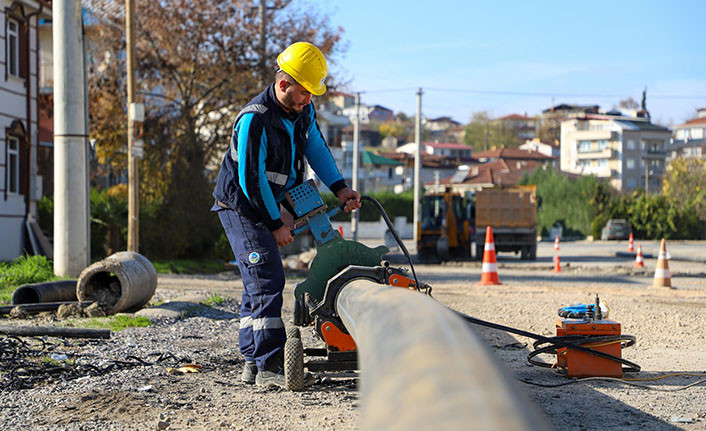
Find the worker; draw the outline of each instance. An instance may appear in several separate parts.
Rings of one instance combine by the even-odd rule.
[[[284,269],[278,248],[293,242],[293,219],[279,204],[286,204],[284,193],[304,182],[305,159],[326,186],[335,194],[347,213],[360,207],[360,195],[347,186],[318,127],[312,97],[323,95],[326,90],[327,63],[323,53],[311,43],[298,42],[289,46],[278,56],[274,82],[247,104],[236,117],[229,148],[224,155],[213,195],[217,199],[212,211],[217,211],[241,272],[244,289],[242,297],[239,336],[239,349],[245,360],[241,381],[265,387],[284,387],[283,352],[286,336],[281,314],[282,296],[285,280]],[[307,374],[306,385],[314,382]]]

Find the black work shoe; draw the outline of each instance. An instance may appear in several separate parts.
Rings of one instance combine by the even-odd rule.
[[[241,382],[252,385],[256,383],[256,375],[258,374],[258,370],[255,361],[245,361],[241,377]]]

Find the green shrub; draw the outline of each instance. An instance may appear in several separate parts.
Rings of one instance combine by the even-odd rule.
[[[0,262],[0,302],[9,302],[15,288],[25,284],[36,283],[61,279],[55,275],[53,271],[52,263],[43,256],[21,256],[10,262]]]
[[[370,196],[379,202],[393,222],[395,217],[404,216],[410,223],[413,218],[413,190],[409,190],[399,194],[389,191],[384,191],[370,194]],[[378,221],[381,216],[377,208],[370,202],[363,201],[360,211],[359,221]],[[338,199],[331,193],[323,193],[322,197],[326,205],[331,208],[339,205]],[[332,218],[336,221],[350,221],[351,217],[351,213],[340,213]]]

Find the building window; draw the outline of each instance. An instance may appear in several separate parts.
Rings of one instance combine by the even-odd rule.
[[[17,194],[19,191],[19,172],[20,168],[19,161],[19,140],[13,137],[9,137],[7,142],[8,144],[7,155],[8,153],[7,167],[8,193]]]
[[[599,168],[606,168],[608,165],[608,160],[606,159],[599,159],[597,162]]]
[[[627,141],[627,147],[626,145],[627,150],[635,150],[635,141],[631,139]]]
[[[6,37],[7,49],[7,66],[9,75],[19,77],[19,26],[17,21],[13,19],[8,19]]]
[[[578,150],[578,152],[582,153],[585,152],[590,152],[591,150],[591,141],[579,141]]]
[[[626,181],[627,188],[630,189],[634,189],[637,185],[636,179],[634,178],[628,178]]]
[[[635,159],[633,158],[627,158],[626,161],[626,169],[634,169],[635,167]]]

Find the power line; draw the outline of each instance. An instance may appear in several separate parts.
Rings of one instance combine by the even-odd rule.
[[[586,98],[609,99],[620,98],[625,97],[625,94],[599,94],[577,93],[541,92],[508,91],[500,90],[481,90],[469,89],[447,88],[431,88],[425,87],[425,91],[446,93],[469,94],[476,94],[494,96],[510,96],[533,97],[541,97]],[[661,99],[702,100],[706,99],[706,95],[650,94],[650,99]],[[360,94],[375,94],[405,92],[413,92],[418,89],[414,87],[400,88],[361,91]]]
[[[451,89],[442,88],[428,88],[428,91],[461,93],[466,94],[482,94],[487,95],[510,96],[545,97],[568,97],[591,98],[617,98],[624,97],[624,95],[612,94],[594,94],[572,93],[537,92],[506,91],[496,90]],[[680,95],[658,94],[651,94],[649,98],[666,99],[686,99],[701,100],[706,99],[706,95]],[[413,91],[412,87],[407,91]]]

